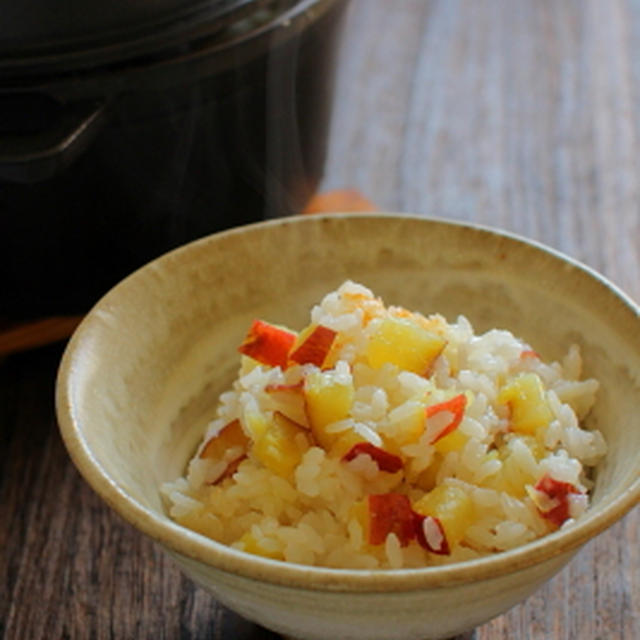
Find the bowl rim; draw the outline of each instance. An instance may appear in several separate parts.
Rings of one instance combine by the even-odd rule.
[[[139,503],[112,479],[93,454],[83,436],[81,421],[73,404],[76,364],[91,333],[96,314],[112,295],[152,265],[178,253],[188,252],[195,246],[216,242],[220,238],[276,226],[304,224],[325,224],[330,221],[349,219],[360,221],[403,218],[421,224],[472,229],[528,246],[576,269],[582,276],[595,281],[640,320],[640,307],[625,293],[605,277],[590,267],[551,247],[512,232],[481,224],[407,213],[382,212],[368,213],[338,213],[292,216],[249,224],[212,234],[183,245],[151,261],[125,278],[102,297],[87,314],[72,336],[64,352],[57,375],[55,398],[59,429],[69,454],[80,473],[97,494],[123,518],[142,532],[174,553],[205,564],[211,568],[253,580],[297,589],[362,593],[388,591],[397,592],[439,588],[507,575],[565,554],[573,554],[584,544],[620,519],[640,502],[640,475],[615,499],[597,511],[588,511],[571,526],[507,551],[484,557],[445,565],[411,569],[338,569],[298,564],[264,558],[234,549],[181,526],[168,517]]]

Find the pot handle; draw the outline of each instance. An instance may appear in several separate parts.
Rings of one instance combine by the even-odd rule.
[[[65,105],[50,127],[44,130],[31,133],[10,133],[0,134],[0,180],[21,183],[34,183],[49,179],[72,163],[88,146],[104,123],[105,103],[88,101]]]

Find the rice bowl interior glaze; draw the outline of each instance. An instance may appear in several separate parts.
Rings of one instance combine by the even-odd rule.
[[[521,602],[562,568],[582,545],[622,517],[640,501],[640,345],[640,308],[619,290],[593,271],[541,245],[495,230],[402,214],[339,214],[275,220],[219,233],[177,249],[133,273],[98,302],[72,337],[59,368],[56,405],[61,432],[73,461],[95,491],[123,517],[167,550],[184,572],[213,593],[224,604],[252,620],[288,636],[312,640],[347,639],[378,640],[444,638],[466,631]],[[397,570],[345,570],[290,564],[239,552],[177,525],[168,517],[159,486],[182,475],[221,394],[235,377],[239,360],[236,348],[254,317],[267,318],[291,326],[301,326],[312,304],[348,278],[363,283],[388,303],[427,313],[438,312],[451,319],[464,313],[478,332],[503,327],[527,341],[546,359],[560,359],[571,342],[581,346],[585,376],[597,378],[601,385],[596,405],[585,422],[602,431],[609,451],[596,469],[591,508],[572,526],[515,549],[492,556],[445,566]]]

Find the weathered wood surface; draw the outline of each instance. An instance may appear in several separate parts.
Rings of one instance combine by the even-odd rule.
[[[620,0],[441,0],[354,0],[346,25],[325,188],[356,187],[383,208],[480,222],[509,229],[560,249],[604,273],[638,301],[640,289],[640,3]],[[62,638],[212,638],[243,640],[276,638],[231,613],[181,575],[169,559],[105,507],[81,479],[65,454],[54,419],[53,388],[60,347],[50,347],[0,361],[0,636],[13,639]],[[584,548],[565,571],[522,605],[464,636],[464,640],[640,639],[640,509],[636,510]]]

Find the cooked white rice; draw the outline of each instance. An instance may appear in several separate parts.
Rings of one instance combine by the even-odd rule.
[[[387,307],[365,287],[348,281],[311,310],[311,322],[338,332],[322,370],[340,384],[354,387],[349,414],[324,427],[332,441],[348,433],[402,459],[400,472],[381,471],[375,458],[365,453],[348,460],[324,449],[316,439],[305,398],[305,380],[322,369],[313,364],[293,364],[287,367],[263,365],[243,354],[240,372],[231,390],[221,395],[216,419],[209,425],[184,477],[162,487],[171,517],[185,526],[235,548],[290,562],[333,567],[370,568],[416,567],[459,561],[516,547],[571,523],[587,508],[589,483],[586,472],[607,452],[601,433],[582,429],[580,423],[593,405],[598,384],[594,379],[580,380],[582,364],[579,349],[571,344],[562,362],[544,363],[530,346],[507,331],[495,329],[478,336],[465,316],[450,324],[441,315],[424,316],[395,307]],[[413,506],[437,487],[445,487],[464,498],[465,508],[456,503],[436,507],[434,513],[448,537],[450,554],[433,553],[416,539],[402,540],[391,530],[381,544],[370,544],[366,513],[367,495],[404,494]],[[238,420],[245,436],[255,437],[255,415],[270,425],[276,411],[300,427],[292,441],[298,462],[293,470],[280,471],[265,465],[251,443],[212,458],[202,456],[204,448],[228,425]],[[373,364],[366,356],[369,342],[385,318],[403,319],[443,338],[444,347],[423,373],[406,370],[391,362]],[[505,387],[531,373],[540,381],[546,417],[542,426],[520,430],[511,404],[505,401]],[[424,419],[423,431],[405,443],[399,438],[408,423],[427,406],[447,401],[457,394],[465,394],[464,414],[452,437],[433,440],[450,414],[442,413]],[[544,478],[570,485],[565,517],[548,518],[553,499],[539,490]]]

